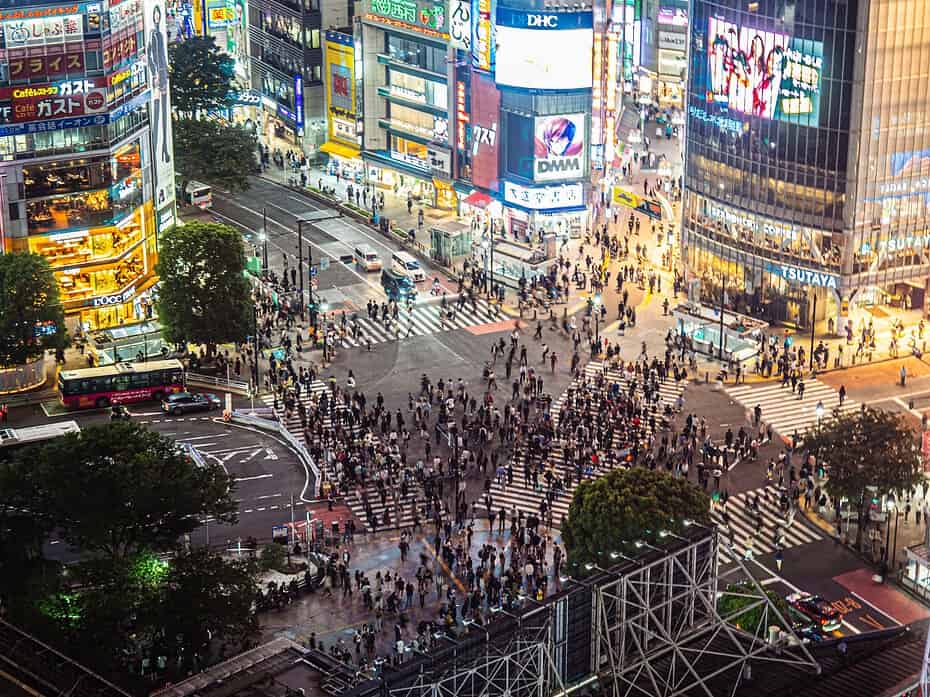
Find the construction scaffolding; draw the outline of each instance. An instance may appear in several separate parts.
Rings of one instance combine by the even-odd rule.
[[[563,697],[585,688],[610,697],[734,696],[751,676],[754,665],[776,663],[814,675],[821,668],[743,561],[738,559],[723,575],[719,567],[717,529],[691,525],[679,534],[661,533],[653,545],[642,541],[629,545],[630,553],[611,553],[611,569],[588,567],[593,574],[583,580],[568,580],[564,588],[541,602],[526,600],[518,611],[500,613],[485,626],[473,625],[456,638],[445,638],[425,656],[397,670],[386,671],[377,685],[359,686],[351,695],[379,694],[399,697]],[[752,632],[739,625],[751,615]]]

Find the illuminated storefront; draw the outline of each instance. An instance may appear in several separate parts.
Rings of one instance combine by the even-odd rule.
[[[926,161],[930,163],[930,112],[925,105],[930,66],[923,57],[930,48],[930,34],[900,32],[890,2],[838,5],[826,16],[812,3],[800,3],[788,14],[786,7],[766,1],[747,10],[736,2],[699,0],[691,4],[683,237],[683,255],[690,282],[700,282],[701,297],[716,304],[725,285],[729,302],[770,319],[810,326],[812,319],[841,332],[858,308],[878,304],[920,308],[928,302],[930,210]],[[921,26],[930,10],[930,2],[909,4],[913,26]]]
[[[458,197],[452,186],[453,162],[450,126],[449,62],[447,56],[450,37],[450,20],[447,3],[427,0],[370,0],[364,4],[360,37],[356,46],[356,55],[364,55],[365,105],[362,124],[366,181],[377,188],[390,190],[402,197],[408,196],[418,204],[455,211]]]
[[[3,252],[31,251],[47,258],[59,282],[62,302],[68,319],[85,330],[134,322],[151,316],[158,232],[174,223],[174,175],[168,95],[164,0],[129,0],[73,4],[65,15],[60,8],[30,4],[31,19],[24,22],[0,0],[0,41],[4,50],[0,59],[0,176],[3,195]],[[42,65],[28,61],[21,67],[18,56],[26,50],[45,54]],[[62,50],[75,58],[55,63]]]
[[[360,155],[361,142],[356,78],[354,38],[350,35],[329,29],[325,36],[324,70],[327,119],[327,139],[320,150],[330,156],[329,169],[331,174],[339,173],[343,178],[359,180],[364,168]]]

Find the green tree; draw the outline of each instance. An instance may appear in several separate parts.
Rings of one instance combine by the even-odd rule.
[[[922,477],[920,454],[917,442],[917,434],[897,414],[867,408],[841,414],[835,413],[804,435],[804,444],[817,466],[825,468],[828,476],[826,490],[831,497],[845,499],[858,514],[857,545],[861,545],[867,514],[872,497],[879,498],[887,494],[898,495],[913,488]]]
[[[189,117],[175,120],[173,127],[175,162],[176,171],[181,174],[184,181],[195,180],[213,184],[229,190],[244,191],[249,188],[248,177],[258,169],[257,152],[258,141],[256,136],[241,126],[224,124],[213,120],[196,120]]]
[[[172,106],[177,111],[188,116],[229,108],[235,101],[233,82],[235,71],[234,59],[218,48],[213,37],[192,37],[184,41],[172,43],[169,48],[169,66]]]
[[[705,524],[709,521],[710,502],[706,492],[682,478],[677,478],[663,472],[639,468],[613,470],[603,476],[581,483],[576,490],[569,508],[569,515],[562,528],[569,564],[575,573],[587,563],[594,563],[605,569],[610,565],[609,553],[638,540],[651,540],[656,538],[662,530],[674,531],[680,529],[686,519]]]
[[[253,605],[258,592],[257,569],[253,561],[228,561],[204,548],[198,548],[174,558],[158,599],[149,616],[143,618],[151,633],[152,658],[162,655],[171,658],[173,675],[167,676],[172,679],[182,676],[193,670],[200,670],[211,657],[212,638],[223,637],[228,653],[236,653],[249,647],[258,631],[258,624]]]
[[[208,353],[212,356],[218,343],[244,341],[252,328],[252,304],[249,285],[244,275],[245,261],[244,248],[240,232],[224,224],[194,222],[170,230],[164,235],[156,269],[161,281],[158,310],[166,338],[176,343],[189,342],[208,345]]]
[[[761,597],[754,584],[746,581],[735,584],[729,584],[717,600],[717,612],[725,619],[739,628],[753,635],[759,635],[760,629],[764,633],[770,625],[777,625],[784,629],[787,629],[774,613],[769,613],[766,604],[761,602]],[[783,597],[772,591],[766,589],[765,594],[770,602],[786,621],[790,622],[791,612],[787,603]]]
[[[237,508],[232,496],[233,481],[218,464],[200,467],[179,451],[175,442],[134,422],[118,421],[88,427],[79,433],[65,435],[41,446],[25,449],[10,461],[0,466],[0,485],[7,507],[25,512],[39,530],[56,529],[62,540],[90,555],[114,560],[125,559],[144,551],[172,549],[181,536],[194,530],[205,517],[210,516],[221,522],[236,522]]]
[[[67,341],[64,323],[64,313],[59,297],[58,286],[47,260],[40,255],[29,253],[0,254],[0,366],[11,366],[28,362],[37,358],[47,349],[64,347]]]

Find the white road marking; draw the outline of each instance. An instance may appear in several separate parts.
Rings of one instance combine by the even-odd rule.
[[[858,600],[872,608],[873,610],[890,619],[897,625],[901,627],[902,623],[892,616],[887,612],[877,607],[873,604],[856,593],[850,590],[850,594]]]
[[[861,631],[848,622],[844,619],[845,620],[841,620],[841,624],[855,634],[861,634]]]
[[[254,458],[257,455],[263,451],[259,448],[246,457],[239,461],[239,465],[247,462]]]
[[[278,456],[269,448],[265,448],[266,456],[262,459],[267,460],[277,460]]]
[[[239,477],[234,479],[235,482],[250,481],[260,479],[273,477],[273,474],[269,473],[264,473],[266,474],[257,475],[246,477]]]
[[[212,438],[220,438],[229,436],[229,433],[217,433],[219,434],[207,435],[203,435],[191,437],[179,438],[175,440],[188,442],[190,441],[201,440]]]

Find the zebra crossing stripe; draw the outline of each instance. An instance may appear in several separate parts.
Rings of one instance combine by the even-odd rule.
[[[546,495],[543,487],[538,491],[523,481],[523,464],[522,453],[516,453],[515,460],[513,484],[499,484],[495,473],[491,486],[491,496],[495,512],[502,507],[509,511],[514,508],[527,514],[538,515],[540,502],[544,500]],[[551,505],[553,524],[558,527],[562,517],[568,514],[573,494],[579,483],[573,478],[572,485],[559,493],[554,499]],[[676,382],[669,378],[659,383],[659,403],[674,404],[687,386],[687,381]],[[566,391],[562,393],[554,400],[551,411],[553,422],[557,428],[561,406],[567,399],[568,391],[580,387],[580,379],[574,379]],[[565,473],[566,467],[561,446],[554,448],[548,460],[552,470],[560,475]],[[605,377],[608,385],[614,382],[621,384],[623,390],[628,391],[630,382],[618,371],[607,369]],[[602,374],[602,363],[589,363],[584,370],[585,376],[590,379]],[[592,475],[581,480],[588,480],[606,473],[608,469],[601,463]],[[643,380],[637,380],[636,392],[642,394]],[[615,439],[621,438],[620,433],[615,433]],[[617,445],[616,439],[612,447]]]
[[[758,489],[747,491],[730,497],[726,508],[729,518],[729,529],[732,533],[733,543],[732,552],[741,557],[746,555],[749,540],[753,540],[751,546],[754,555],[774,553],[776,549],[774,537],[780,527],[784,538],[782,549],[801,546],[824,539],[820,533],[804,525],[799,519],[800,513],[796,512],[793,521],[786,523],[784,515],[773,497],[780,497],[778,489],[770,485]],[[733,561],[733,555],[729,550],[729,535],[723,519],[722,510],[716,509],[711,512],[711,519],[721,530],[724,542],[720,547],[722,560]],[[757,495],[759,499],[759,508],[763,523],[761,531],[756,535],[756,518],[754,513],[750,511],[750,500]]]
[[[823,403],[823,418],[829,418],[837,410],[844,414],[856,411],[861,405],[853,400],[846,400],[841,407],[838,392],[815,378],[804,383],[805,387],[803,399],[798,399],[798,394],[779,381],[760,385],[738,385],[726,388],[727,394],[748,409],[753,409],[757,403],[761,408],[763,421],[771,425],[774,430],[784,436],[790,436],[795,430],[801,434],[818,423],[817,402]]]
[[[399,338],[403,339],[409,336],[425,336],[441,332],[467,328],[473,326],[493,322],[495,318],[489,305],[484,301],[479,301],[474,312],[468,305],[456,311],[453,319],[446,318],[442,323],[439,317],[442,307],[435,305],[425,305],[415,306],[411,314],[405,311],[400,312],[397,320],[392,320],[389,329],[379,320],[370,319],[366,316],[358,318],[359,338],[355,339],[350,332],[341,340],[344,348],[356,348],[370,340],[372,344],[384,343]]]

